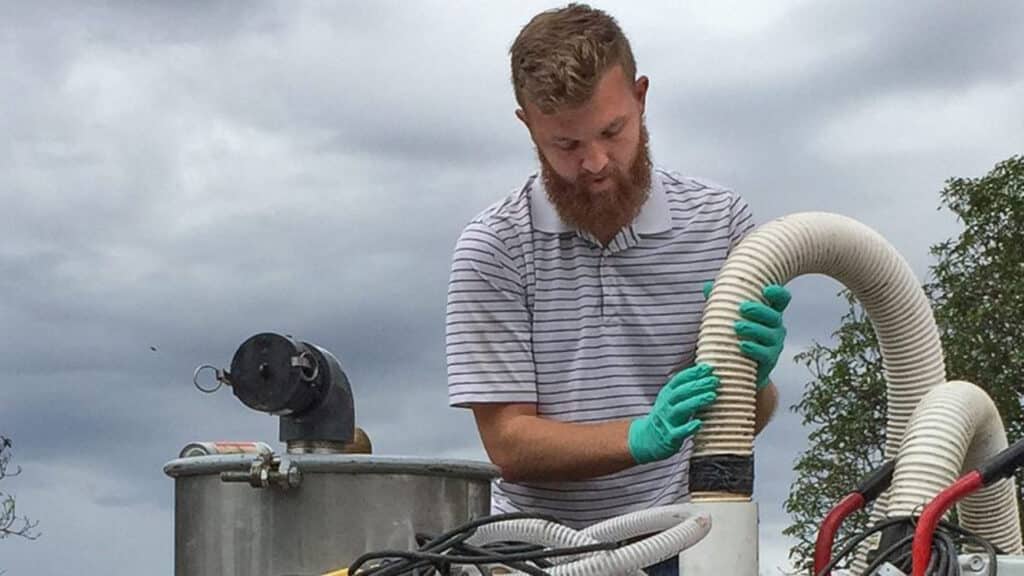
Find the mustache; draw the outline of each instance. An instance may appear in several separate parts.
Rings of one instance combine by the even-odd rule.
[[[622,171],[610,165],[597,174],[585,171],[581,172],[577,177],[577,182],[584,184],[590,183],[594,181],[606,178],[613,178]]]

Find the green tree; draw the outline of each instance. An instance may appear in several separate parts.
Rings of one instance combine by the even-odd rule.
[[[951,210],[963,227],[960,235],[931,247],[936,262],[930,269],[932,279],[925,287],[941,333],[949,378],[971,381],[985,389],[993,399],[1002,415],[1011,443],[1021,437],[1024,430],[1020,398],[1024,390],[1024,349],[1020,342],[1024,325],[1024,157],[1016,156],[1000,163],[984,177],[949,179],[941,193],[941,207]],[[791,408],[801,414],[804,425],[813,427],[807,450],[800,455],[796,466],[797,476],[785,505],[794,522],[783,531],[798,541],[789,553],[795,567],[804,572],[811,565],[817,528],[829,509],[865,475],[883,462],[885,407],[885,391],[880,354],[873,329],[861,306],[846,292],[849,305],[830,346],[817,343],[795,358],[809,368],[811,375],[800,402]],[[845,521],[840,536],[865,528],[868,516],[864,512]]]
[[[34,531],[38,523],[32,521],[27,517],[21,517],[17,515],[14,497],[10,495],[0,491],[0,541],[10,536],[17,536],[32,539],[38,538],[38,533]],[[10,468],[11,448],[12,444],[8,438],[0,436],[0,480],[20,473],[20,468]]]
[[[932,269],[934,281],[925,287],[933,304],[938,324],[943,332],[943,342],[949,378],[968,380],[987,390],[997,405],[1011,439],[1016,440],[1024,431],[1020,400],[1024,387],[1024,347],[1021,340],[1024,335],[1024,156],[1017,156],[999,164],[982,179],[951,179],[942,193],[943,203],[956,214],[965,227],[959,237],[939,244],[931,250],[939,261]]]
[[[882,373],[881,358],[873,328],[865,313],[849,292],[842,292],[850,306],[834,336],[835,344],[831,347],[816,343],[795,358],[810,369],[812,379],[806,386],[801,401],[792,408],[802,415],[803,425],[813,427],[808,437],[809,447],[799,458],[795,468],[797,475],[784,507],[794,522],[782,532],[797,539],[797,543],[790,551],[790,559],[800,571],[807,572],[813,561],[813,552],[818,526],[827,513],[867,472],[876,468],[884,461],[885,396],[886,386]],[[840,538],[861,531],[867,526],[868,515],[862,511],[849,517],[841,527]]]

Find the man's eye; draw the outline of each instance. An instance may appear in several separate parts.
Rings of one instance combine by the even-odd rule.
[[[578,141],[558,141],[555,145],[560,149],[564,151],[572,151],[578,147]]]

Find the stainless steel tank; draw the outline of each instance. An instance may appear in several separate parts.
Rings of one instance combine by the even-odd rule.
[[[392,549],[415,550],[417,533],[437,534],[490,512],[490,482],[498,472],[492,465],[468,461],[440,460],[337,454],[295,454],[273,455],[230,454],[180,458],[165,464],[164,472],[175,479],[175,576],[208,576],[315,575],[345,567],[364,552]]]

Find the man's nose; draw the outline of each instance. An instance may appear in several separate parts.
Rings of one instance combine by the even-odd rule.
[[[609,157],[606,150],[598,144],[593,143],[585,147],[581,162],[581,168],[587,172],[596,175],[603,172],[609,161]]]

